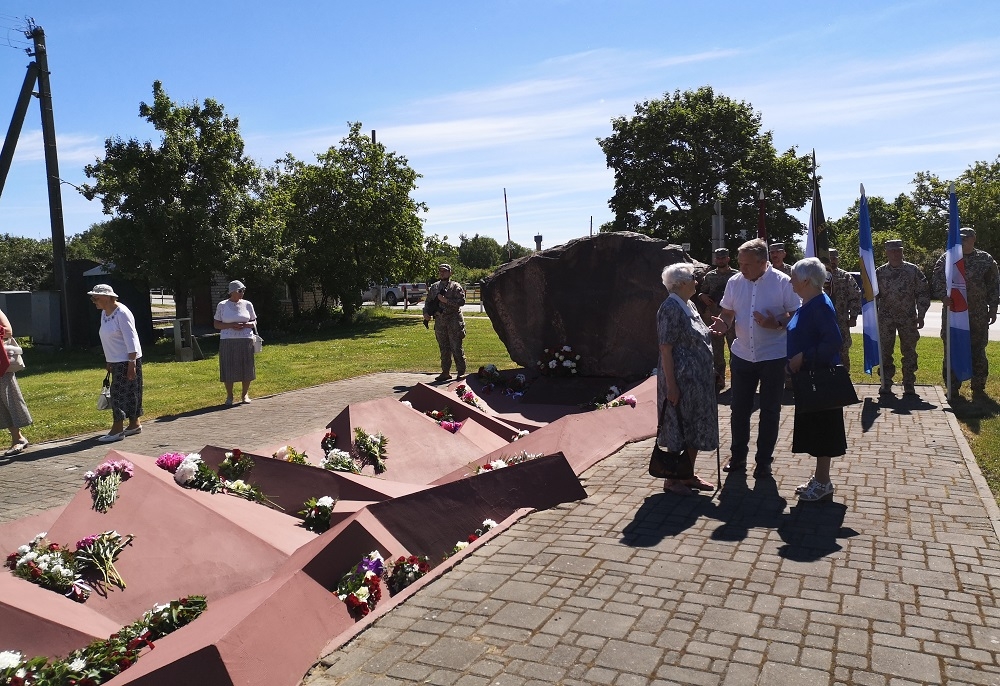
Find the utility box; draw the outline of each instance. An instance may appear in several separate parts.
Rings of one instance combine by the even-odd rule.
[[[191,361],[205,359],[196,340],[193,335],[191,318],[180,318],[173,320],[173,326],[175,353],[175,360],[179,362]]]

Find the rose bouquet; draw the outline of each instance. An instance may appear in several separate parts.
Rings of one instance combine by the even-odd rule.
[[[469,535],[466,540],[457,542],[451,551],[445,554],[445,558],[450,557],[465,549],[470,544],[477,540],[484,534],[497,526],[497,522],[491,519],[485,519],[480,528],[476,529],[474,533]]]
[[[306,529],[317,533],[321,533],[326,531],[330,528],[333,509],[337,501],[333,498],[329,496],[325,496],[318,498],[311,498],[304,503],[304,509],[298,513],[304,517],[303,525]]]
[[[124,591],[126,584],[114,565],[123,550],[133,542],[134,535],[130,534],[123,536],[116,531],[108,531],[100,534],[90,535],[77,542],[76,547],[75,558],[81,571],[92,571],[100,574],[104,582],[105,588],[109,585],[115,585]]]
[[[331,471],[341,471],[359,474],[361,470],[357,462],[350,453],[336,448],[332,448],[326,452],[325,456],[321,461],[321,467]]]
[[[605,404],[599,406],[600,409],[604,409],[628,405],[633,408],[636,408],[637,400],[634,395],[622,395]]]
[[[350,613],[357,619],[365,616],[374,608],[381,597],[381,578],[385,570],[383,559],[378,551],[373,551],[367,555],[349,572],[339,582],[336,592],[339,599],[345,602]]]
[[[276,459],[296,464],[308,464],[307,454],[303,452],[298,452],[292,445],[286,445],[281,448],[271,456]]]
[[[575,353],[570,345],[565,345],[560,348],[545,348],[541,359],[536,363],[539,370],[543,375],[566,377],[578,374],[578,366],[581,356]]]
[[[476,474],[492,471],[523,463],[544,456],[541,454],[529,453],[526,451],[522,451],[510,457],[502,456],[497,459],[482,465],[477,468]]]
[[[460,384],[455,390],[456,394],[463,402],[476,408],[482,411],[485,411],[486,407],[478,397],[464,384]]]
[[[427,416],[440,423],[442,421],[455,421],[449,406],[446,405],[443,410],[430,410],[425,413]]]
[[[395,595],[428,573],[431,569],[428,558],[424,556],[419,557],[412,555],[408,557],[401,556],[388,565],[388,576],[387,583],[391,595]]]
[[[99,465],[94,471],[89,471],[84,474],[84,478],[91,492],[93,503],[93,509],[105,514],[113,505],[117,498],[120,484],[133,476],[134,465],[126,460],[107,460]]]
[[[56,543],[49,542],[44,532],[39,534],[29,543],[21,546],[6,558],[5,566],[17,577],[32,582],[44,588],[58,592],[78,602],[86,601],[92,590],[81,578],[76,558],[73,551]]]
[[[173,474],[174,474],[179,466],[184,460],[186,455],[179,453],[166,453],[157,458],[155,465]]]
[[[372,465],[376,474],[380,474],[386,472],[385,455],[388,440],[382,433],[368,434],[363,428],[355,427],[355,450],[363,463]]]
[[[328,431],[321,440],[321,448],[325,453],[336,448],[337,434],[332,431]]]
[[[438,423],[442,428],[452,433],[456,433],[462,426],[462,422],[448,421],[442,421]]]
[[[218,470],[219,475],[228,480],[234,481],[242,479],[251,472],[254,466],[254,462],[252,458],[242,453],[241,449],[235,448],[231,451],[225,453],[224,459],[220,464]]]

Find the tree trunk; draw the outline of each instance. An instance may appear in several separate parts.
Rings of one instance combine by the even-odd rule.
[[[174,285],[174,297],[176,314],[176,318],[186,318],[190,317],[188,305],[188,299],[190,291],[187,283],[177,281]]]
[[[298,296],[298,291],[299,289],[297,279],[290,279],[287,283],[289,291],[293,316],[296,321],[301,318],[301,305]]]

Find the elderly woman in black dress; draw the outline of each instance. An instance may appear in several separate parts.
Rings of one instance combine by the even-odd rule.
[[[657,314],[657,327],[660,358],[657,373],[657,413],[663,415],[663,422],[658,432],[657,443],[663,449],[673,451],[686,450],[693,464],[699,450],[714,450],[719,446],[718,414],[715,387],[714,359],[709,330],[690,301],[697,289],[693,266],[687,262],[666,266],[662,273],[662,280],[670,295],[661,305]],[[691,495],[695,490],[714,490],[715,485],[696,475],[688,481],[666,479],[663,491]]]
[[[803,302],[787,325],[787,345],[788,367],[792,373],[800,370],[839,364],[842,339],[833,303],[823,291],[827,270],[818,258],[807,258],[794,263],[791,275],[791,287]],[[814,476],[795,490],[801,501],[815,501],[831,499],[835,490],[830,477],[831,458],[845,455],[847,447],[843,408],[801,414],[796,407],[793,428],[792,453],[809,453],[817,459]]]

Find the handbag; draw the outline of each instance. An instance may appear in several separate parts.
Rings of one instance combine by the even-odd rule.
[[[254,322],[254,331],[252,336],[253,344],[253,350],[254,354],[258,354],[262,352],[263,338],[258,335],[257,331],[256,322]]]
[[[21,347],[13,337],[12,337],[3,342],[10,362],[8,372],[15,373],[21,371],[26,368],[23,358],[23,351]]]
[[[102,389],[97,400],[97,410],[110,410],[112,407],[110,393],[110,381],[111,373],[108,371],[102,385]]]
[[[812,413],[841,408],[861,402],[857,395],[849,374],[843,365],[826,366],[809,369],[801,369],[791,375],[796,411],[802,413]]]
[[[658,478],[685,480],[694,478],[694,471],[691,459],[685,450],[675,452],[662,449],[654,442],[648,470],[651,477]],[[660,412],[660,416],[657,428],[657,440],[662,426],[667,402],[666,398]],[[683,432],[683,424],[678,413],[678,423],[681,434]]]

